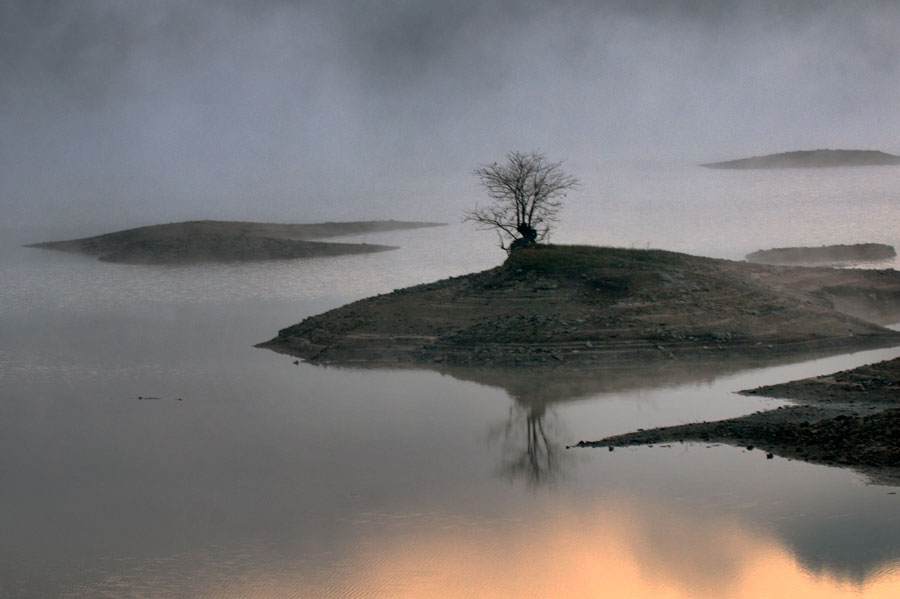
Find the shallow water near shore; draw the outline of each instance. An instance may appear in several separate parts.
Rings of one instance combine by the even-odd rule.
[[[321,368],[252,346],[302,318],[371,294],[494,266],[502,259],[490,236],[453,223],[445,228],[352,238],[403,246],[398,252],[295,262],[169,268],[102,264],[88,258],[18,247],[18,243],[44,240],[4,233],[0,258],[0,533],[0,597],[329,597],[616,596],[621,597],[896,596],[900,582],[900,489],[871,485],[851,471],[767,458],[763,452],[721,446],[687,445],[619,450],[565,450],[565,445],[640,428],[729,417],[781,405],[775,400],[734,395],[738,390],[835,371],[900,355],[899,347],[750,370],[668,370],[656,373],[607,373],[575,382],[553,372],[513,381],[504,373]],[[779,173],[760,183],[758,173],[678,170],[637,177],[610,175],[596,204],[574,200],[555,241],[656,247],[729,258],[763,247],[876,241],[900,246],[900,178],[893,171],[859,170],[821,174]]]

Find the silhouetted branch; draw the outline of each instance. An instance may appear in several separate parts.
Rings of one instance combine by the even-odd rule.
[[[496,162],[474,169],[492,202],[488,207],[479,207],[466,213],[463,220],[474,222],[480,229],[497,231],[501,238],[501,248],[510,251],[516,246],[517,239],[531,244],[546,239],[552,227],[557,221],[566,192],[581,187],[577,178],[562,171],[562,162],[548,162],[545,156],[536,152],[510,152],[504,165]]]

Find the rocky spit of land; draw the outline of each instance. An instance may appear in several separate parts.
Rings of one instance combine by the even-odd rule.
[[[437,369],[455,366],[595,368],[599,366],[647,364],[662,361],[702,362],[747,361],[766,363],[806,354],[832,353],[900,344],[900,333],[875,324],[895,322],[900,313],[900,272],[889,270],[858,270],[772,266],[699,257],[667,251],[571,246],[540,246],[514,252],[502,265],[491,270],[404,289],[358,301],[310,318],[280,331],[276,337],[260,346],[300,357],[308,362],[352,366],[426,366]]]
[[[577,447],[617,447],[678,442],[722,443],[767,452],[767,457],[779,456],[822,464],[852,468],[863,473],[876,483],[900,484],[900,358],[837,373],[743,391],[743,394],[788,399],[794,404],[723,421],[697,423],[639,431],[590,442],[579,442]]]
[[[841,264],[890,260],[897,256],[894,246],[876,243],[863,243],[848,245],[834,245],[815,247],[790,247],[761,250],[745,255],[745,259],[750,262],[765,264],[802,265],[823,264]]]
[[[795,151],[699,165],[710,168],[727,169],[765,169],[788,168],[816,168],[858,166],[871,166],[900,165],[900,157],[879,151],[869,150],[839,150],[820,149],[808,151]]]
[[[289,224],[219,221],[194,221],[146,226],[87,238],[30,244],[26,247],[43,248],[97,256],[100,261],[134,264],[180,264],[210,262],[232,262],[306,258],[377,252],[397,249],[393,246],[359,243],[330,243],[310,240],[339,236],[439,226],[443,223],[388,221],[332,222],[312,224]]]

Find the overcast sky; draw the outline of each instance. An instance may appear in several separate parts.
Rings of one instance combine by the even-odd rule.
[[[428,218],[431,203],[478,192],[471,169],[515,149],[540,149],[578,173],[639,163],[686,164],[797,149],[872,148],[900,154],[900,5],[896,2],[689,0],[628,1],[400,0],[247,0],[0,0],[0,217],[5,224],[64,223],[139,224],[204,217],[292,221],[364,218]]]

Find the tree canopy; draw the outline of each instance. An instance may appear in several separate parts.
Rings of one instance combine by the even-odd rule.
[[[508,252],[547,239],[558,218],[566,192],[580,187],[579,179],[562,171],[562,162],[550,162],[542,153],[513,151],[507,154],[505,163],[496,162],[476,168],[474,172],[480,179],[492,202],[486,206],[479,206],[465,214],[464,220],[474,222],[483,230],[495,230],[500,238],[500,247]]]

